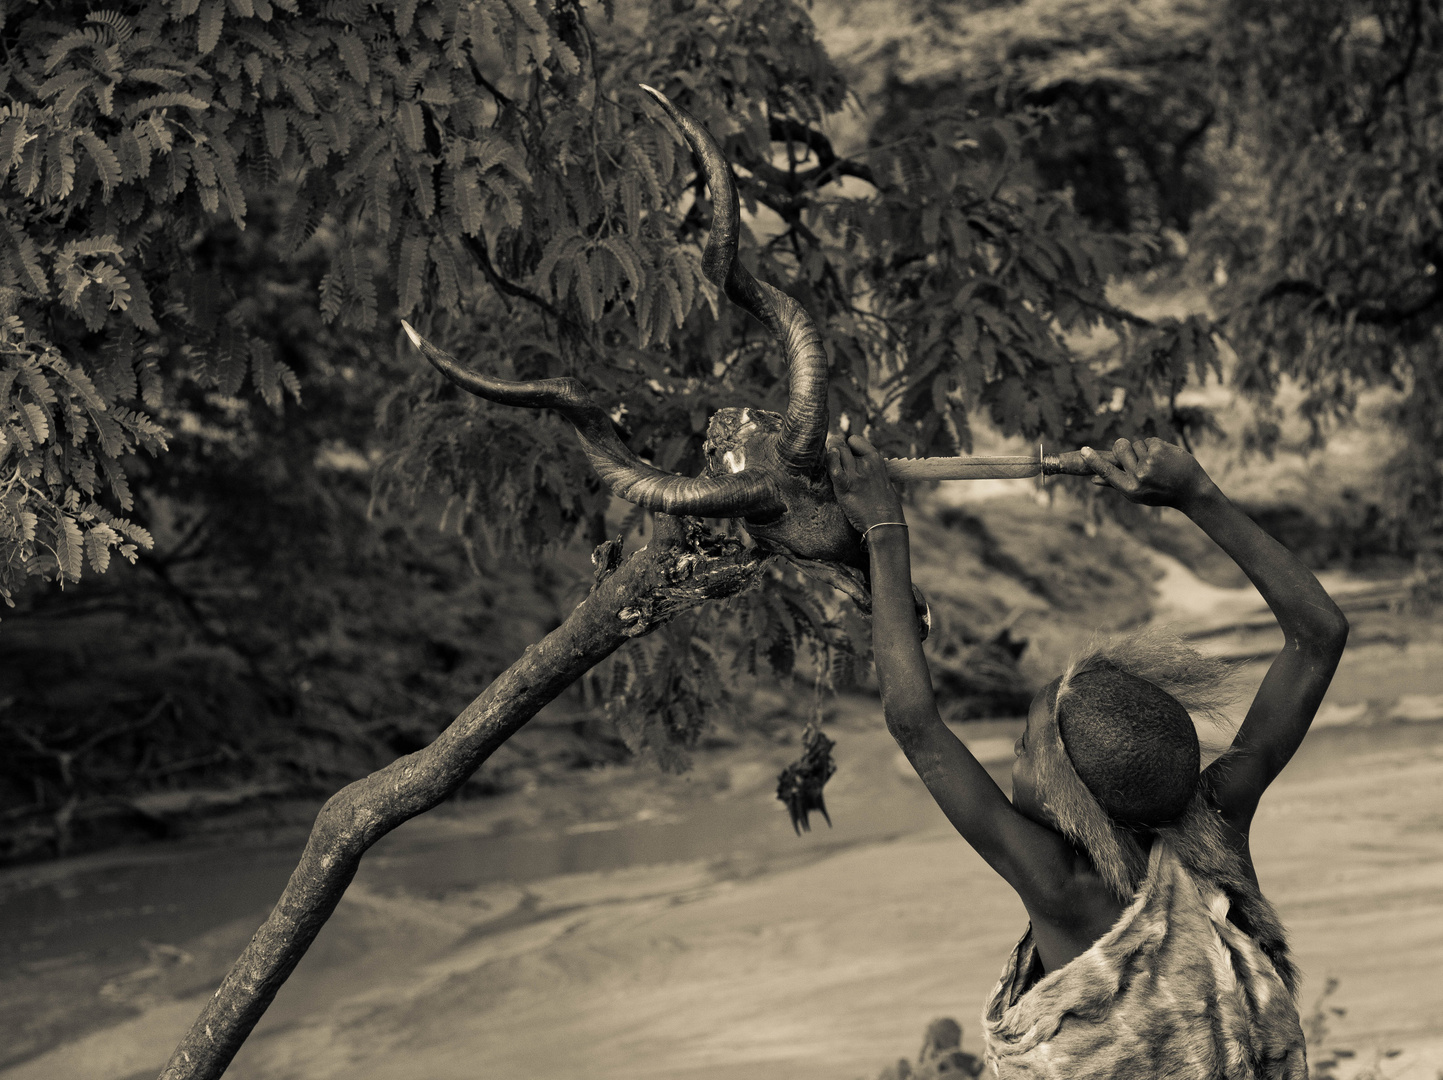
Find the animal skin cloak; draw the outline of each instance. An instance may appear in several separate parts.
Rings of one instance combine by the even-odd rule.
[[[1013,1080],[1307,1080],[1305,1046],[1294,998],[1266,953],[1228,918],[1229,901],[1221,889],[1199,884],[1164,838],[1154,840],[1145,877],[1134,899],[1110,931],[1074,960],[1028,985],[1039,964],[1030,926],[1014,951],[983,1015],[988,1075]]]

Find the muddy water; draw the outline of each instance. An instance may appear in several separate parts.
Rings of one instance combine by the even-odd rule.
[[[818,858],[856,844],[874,843],[936,824],[936,809],[920,788],[903,787],[896,797],[869,805],[863,813],[849,804],[832,826],[814,815],[812,832],[795,836],[778,801],[755,790],[737,798],[709,800],[680,812],[578,822],[564,827],[497,833],[483,820],[473,829],[453,820],[451,828],[430,829],[420,821],[385,837],[366,857],[357,882],[380,892],[402,891],[431,897],[501,883],[520,885],[560,875],[605,872],[638,866],[744,857],[757,865]],[[0,872],[0,966],[39,966],[69,958],[116,959],[135,953],[139,941],[174,941],[192,938],[241,916],[268,909],[286,883],[304,844],[299,839],[276,843],[252,842],[224,849],[187,847],[140,849]],[[991,757],[995,779],[1005,784],[1015,723],[988,725],[980,748]],[[834,807],[860,779],[844,775],[827,789]]]

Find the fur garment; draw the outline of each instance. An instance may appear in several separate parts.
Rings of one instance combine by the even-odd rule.
[[[1052,825],[1087,855],[1101,878],[1119,902],[1130,902],[1139,888],[1148,864],[1147,837],[1163,838],[1195,879],[1224,893],[1231,912],[1230,921],[1253,939],[1268,957],[1291,995],[1297,991],[1298,973],[1289,956],[1282,924],[1235,843],[1230,842],[1206,785],[1198,781],[1186,810],[1178,820],[1144,829],[1130,827],[1110,817],[1078,775],[1063,742],[1057,721],[1057,705],[1069,692],[1074,676],[1096,665],[1107,663],[1153,683],[1179,700],[1190,713],[1207,716],[1217,711],[1226,670],[1217,661],[1207,660],[1173,637],[1151,631],[1116,641],[1069,666],[1052,705],[1030,739],[1037,767],[1037,785]]]
[[[1016,947],[983,1015],[988,1076],[1009,1080],[1307,1080],[1305,1044],[1292,992],[1263,948],[1228,918],[1229,899],[1222,889],[1194,878],[1165,837],[1153,842],[1141,888],[1111,930],[1071,962],[1028,985],[1040,966],[1030,928]]]

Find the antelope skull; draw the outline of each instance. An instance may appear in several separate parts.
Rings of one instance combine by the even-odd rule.
[[[704,447],[708,464],[704,476],[688,477],[662,471],[641,460],[621,441],[611,420],[581,382],[571,377],[517,382],[494,378],[464,366],[402,323],[410,339],[438,370],[467,391],[500,404],[557,410],[575,427],[585,452],[600,478],[616,495],[641,507],[666,514],[740,519],[755,543],[795,561],[802,569],[833,584],[870,610],[866,555],[859,536],[838,505],[823,461],[828,421],[828,362],[813,320],[794,299],[750,274],[736,257],[740,228],[740,203],[730,167],[715,139],[696,119],[653,88],[644,87],[676,123],[694,153],[713,199],[714,219],[701,264],[706,277],[758,321],[781,343],[788,366],[788,404],[784,414],[747,407],[721,408],[710,418]],[[924,635],[928,625],[925,602],[916,594]]]

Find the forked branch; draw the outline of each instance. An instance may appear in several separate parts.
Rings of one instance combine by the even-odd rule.
[[[460,787],[489,756],[546,704],[626,641],[646,633],[693,606],[744,591],[759,579],[767,555],[733,541],[706,537],[685,522],[661,516],[652,543],[626,559],[614,573],[601,579],[562,625],[535,644],[485,690],[430,745],[344,788],[327,802],[318,817],[305,850],[280,899],[165,1066],[160,1080],[212,1080],[221,1076],[340,901],[367,850],[395,827],[437,805]]]

